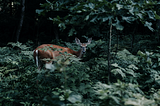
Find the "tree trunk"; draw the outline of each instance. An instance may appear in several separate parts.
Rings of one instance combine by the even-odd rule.
[[[16,34],[16,42],[19,41],[19,36],[21,31],[24,18],[25,8],[25,0],[21,0],[21,3],[22,7],[20,20]]]

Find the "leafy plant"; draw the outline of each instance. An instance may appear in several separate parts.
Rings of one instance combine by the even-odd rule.
[[[139,98],[144,98],[142,97],[143,93],[139,88],[137,85],[129,83],[124,83],[118,80],[117,82],[109,85],[105,84],[104,84],[100,82],[97,83],[94,88],[95,88],[95,91],[98,96],[99,99],[101,100],[100,103],[101,106],[106,106],[106,105],[110,106],[115,105],[136,105],[132,103],[134,102],[129,102],[129,100],[134,100],[132,101],[136,100],[134,101],[141,99]],[[142,100],[141,102],[140,100],[140,105],[141,103],[142,102],[143,102],[143,99]],[[139,105],[138,102],[137,105]],[[153,103],[152,101],[151,103]],[[144,101],[145,103],[145,100]],[[128,104],[129,103],[131,104]]]
[[[54,71],[43,69],[40,72],[35,66],[32,55],[32,48],[26,46],[31,44],[29,43],[26,45],[19,43],[10,43],[8,47],[1,47],[0,50],[1,50],[0,55],[1,56],[0,63],[0,72],[1,80],[0,78],[1,95],[0,97],[1,105],[38,105],[55,105],[59,106],[66,105],[95,105],[99,106],[114,105],[131,105],[135,106],[139,105],[143,106],[150,105],[159,105],[159,73],[159,57],[160,59],[159,49],[155,50],[142,52],[143,51],[138,51],[138,55],[134,55],[125,49],[120,50],[117,52],[111,52],[111,83],[106,84],[106,82],[108,71],[107,50],[105,46],[107,42],[103,40],[94,41],[93,39],[93,44],[88,45],[88,49],[83,61],[70,54],[65,53],[54,60],[54,64],[55,68]],[[66,44],[70,46],[70,48],[77,49],[76,44],[72,44],[67,42]]]
[[[46,3],[40,5],[46,9],[37,10],[38,15],[39,14],[43,14],[44,12],[53,11],[57,11],[61,12],[65,11],[68,12],[64,15],[55,17],[50,17],[49,19],[53,21],[56,25],[57,24],[60,29],[60,30],[64,30],[68,28],[70,29],[68,32],[68,36],[70,36],[74,35],[78,33],[84,33],[85,35],[89,35],[100,36],[103,34],[99,32],[107,33],[106,28],[102,28],[102,30],[101,31],[98,27],[106,26],[110,25],[112,19],[113,26],[118,30],[123,30],[124,28],[123,23],[127,23],[132,24],[140,22],[146,27],[148,27],[151,31],[155,31],[154,30],[152,26],[154,20],[155,22],[155,19],[160,19],[158,15],[157,14],[156,10],[154,10],[154,6],[158,5],[160,3],[156,1],[150,1],[142,0],[141,2],[130,0],[125,1],[121,0],[108,1],[104,0],[80,1],[72,1],[68,0],[64,2],[65,1],[49,1],[47,0]],[[88,33],[80,32],[78,31],[83,31],[79,29],[84,29],[87,28],[86,31]],[[91,26],[88,28],[86,27]]]

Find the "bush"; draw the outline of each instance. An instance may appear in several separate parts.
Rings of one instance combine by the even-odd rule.
[[[82,62],[74,56],[66,54],[58,57],[54,62],[55,70],[51,71],[43,69],[40,72],[35,66],[32,55],[32,48],[20,43],[11,43],[6,47],[0,47],[0,66],[0,77],[1,75],[0,84],[1,96],[0,100],[2,106],[31,105],[52,105],[59,106],[68,105],[72,106],[77,105],[95,105],[100,106],[125,105],[130,105],[135,106],[139,105],[143,106],[150,105],[160,105],[159,99],[160,95],[159,90],[160,81],[159,83],[159,61],[160,55],[159,50],[142,52],[143,51],[139,51],[136,55],[131,54],[128,50],[124,49],[120,51],[116,52],[112,52],[111,71],[111,82],[106,85],[108,74],[108,64],[105,46],[103,45],[107,42],[101,40],[97,41],[93,41],[93,44],[89,45],[87,53],[85,58]],[[99,55],[95,54],[99,51]],[[100,47],[101,49],[97,51]]]

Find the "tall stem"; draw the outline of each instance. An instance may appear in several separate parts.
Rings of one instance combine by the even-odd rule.
[[[111,65],[110,59],[111,55],[111,46],[112,32],[112,22],[111,20],[110,26],[110,30],[109,41],[108,54],[108,84],[110,83],[110,79]]]

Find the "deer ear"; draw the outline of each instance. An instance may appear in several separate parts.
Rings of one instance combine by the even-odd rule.
[[[76,36],[75,40],[78,45],[82,44],[81,43],[80,41]]]
[[[93,38],[89,38],[87,44],[87,45],[91,43],[92,39]]]

